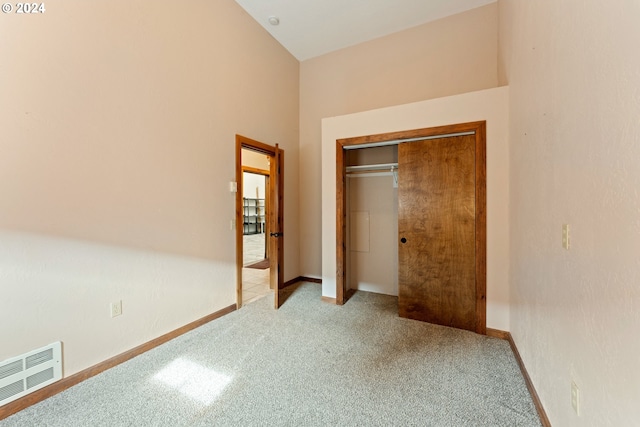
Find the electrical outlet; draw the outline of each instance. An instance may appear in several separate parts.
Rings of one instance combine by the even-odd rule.
[[[580,394],[579,389],[575,382],[573,380],[571,383],[571,403],[573,408],[575,412],[579,417],[580,414]]]
[[[112,318],[118,316],[122,314],[122,302],[120,299],[119,301],[113,302],[111,303],[110,308],[111,316]]]

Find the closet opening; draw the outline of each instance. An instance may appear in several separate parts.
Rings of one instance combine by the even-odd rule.
[[[347,215],[345,219],[348,232],[346,238],[346,279],[348,296],[357,290],[398,296],[398,279],[397,268],[389,267],[398,265],[397,249],[398,241],[398,193],[397,189],[398,157],[398,145],[388,145],[348,150],[345,154],[345,198]]]
[[[336,302],[343,305],[355,291],[360,290],[398,296],[399,316],[470,330],[484,334],[486,330],[486,127],[485,121],[375,135],[338,140],[336,145],[337,175],[337,247]]]

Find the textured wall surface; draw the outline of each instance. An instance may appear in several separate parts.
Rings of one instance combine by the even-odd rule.
[[[553,426],[631,426],[640,423],[640,247],[640,25],[640,2],[560,1],[500,0],[501,77],[510,85],[510,151],[511,331]],[[573,379],[580,389],[581,414],[577,417],[571,406],[570,384]],[[563,223],[571,226],[571,250],[562,249],[561,233]]]
[[[366,175],[358,177],[348,178],[346,184],[347,210],[349,217],[347,221],[347,262],[348,268],[347,272],[349,288],[391,295],[398,295],[398,201],[397,188],[393,187],[393,177],[389,172],[389,176],[376,176]],[[365,251],[359,250],[354,243],[358,238],[357,233],[360,231],[357,222],[358,215],[354,212],[366,212],[368,221],[364,233],[368,244]],[[379,164],[384,162],[363,163],[366,164]]]
[[[497,83],[497,3],[488,5],[302,62],[300,68],[300,164],[305,165],[300,174],[300,237],[302,253],[300,261],[300,271],[304,276],[320,277],[322,263],[321,242],[324,232],[321,227],[321,214],[323,207],[320,196],[322,175],[321,152],[321,120],[325,118],[496,87]]]
[[[179,6],[169,1],[69,0],[47,4],[43,15],[2,14],[0,18],[0,232],[0,361],[60,339],[64,344],[64,371],[68,375],[176,328],[235,303],[235,233],[228,227],[235,214],[235,201],[228,184],[235,176],[235,133],[271,144],[279,143],[285,151],[285,281],[299,275],[297,243],[299,63],[232,0],[195,1]],[[123,300],[123,316],[109,318],[109,302]]]

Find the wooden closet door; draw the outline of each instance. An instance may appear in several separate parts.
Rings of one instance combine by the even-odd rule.
[[[398,192],[399,208],[398,212],[399,242],[399,316],[474,331],[476,330],[476,272],[475,247],[476,241],[475,218],[475,136],[450,137],[400,144],[398,148],[399,178]]]

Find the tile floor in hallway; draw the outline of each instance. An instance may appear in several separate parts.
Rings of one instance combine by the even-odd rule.
[[[243,305],[253,302],[267,295],[273,295],[272,291],[269,286],[269,269],[259,270],[261,269],[251,269],[243,268],[243,286],[242,293]]]
[[[266,254],[265,247],[265,241],[266,237],[264,232],[259,234],[252,234],[243,236],[243,264],[246,266],[262,260],[264,259]]]
[[[273,294],[269,286],[269,279],[270,269],[261,269],[243,268],[242,271],[243,284],[242,289],[242,295],[243,305],[253,302],[267,295]],[[265,254],[265,233],[260,234],[248,235],[243,235],[243,265],[250,265],[263,259]]]

